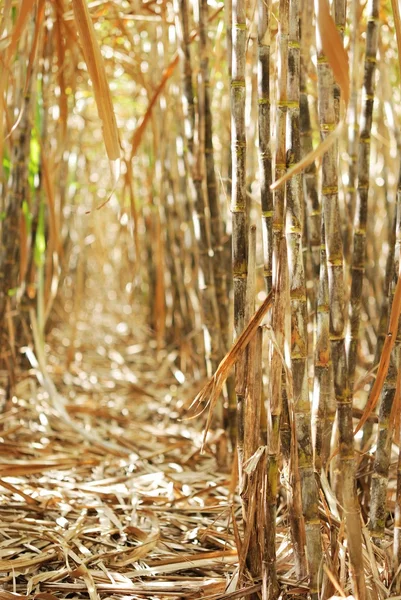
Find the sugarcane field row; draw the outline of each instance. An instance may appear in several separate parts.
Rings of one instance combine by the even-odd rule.
[[[0,0],[0,600],[190,600],[401,599],[401,22],[399,0],[109,0]]]

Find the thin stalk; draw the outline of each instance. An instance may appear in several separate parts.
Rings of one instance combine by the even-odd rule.
[[[394,592],[398,594],[401,590],[401,572],[400,568],[401,564],[401,436],[399,434],[398,445],[399,449],[397,465],[396,490],[394,518],[394,531],[393,554],[393,572],[395,576],[395,587]],[[398,370],[398,378],[400,377],[401,367],[401,361],[399,355]],[[399,433],[401,434],[401,427],[399,427]]]
[[[291,307],[291,363],[293,379],[293,408],[299,471],[301,488],[302,512],[305,520],[306,544],[310,592],[313,597],[317,597],[318,587],[318,575],[321,557],[320,522],[318,512],[318,493],[313,466],[313,452],[311,430],[311,416],[308,383],[307,301],[302,246],[303,224],[303,197],[301,185],[301,174],[292,177],[287,184],[287,236]],[[289,25],[287,140],[288,169],[299,162],[301,156],[300,137],[300,110],[299,106],[300,88],[299,0],[290,0]]]
[[[246,18],[246,0],[233,0],[232,7],[232,68],[231,91],[231,108],[232,112],[231,125],[232,192],[231,199],[232,225],[232,261],[234,304],[234,335],[236,339],[244,329],[246,299],[248,244],[247,208],[246,177],[246,143],[245,120],[245,105],[246,91],[245,82],[247,29]],[[237,398],[238,424],[241,428],[241,416],[244,404],[244,391],[241,376],[245,371],[246,352],[237,364],[235,373]],[[244,435],[239,428],[238,433],[238,440]],[[239,465],[241,465],[241,459],[239,455]]]
[[[313,281],[318,282],[319,278],[320,252],[321,240],[320,234],[321,224],[321,210],[319,201],[316,162],[312,162],[305,170],[303,174],[303,188],[305,200],[307,220],[307,237],[311,254]],[[313,150],[312,137],[312,130],[306,83],[306,65],[301,55],[300,84],[300,132],[301,158],[307,155]],[[315,301],[316,295],[316,290],[312,299]],[[315,290],[318,285],[315,283]]]
[[[358,21],[359,11],[359,0],[352,0],[351,6],[352,22],[352,27],[350,51],[352,60],[351,62],[350,100],[347,113],[348,133],[348,180],[345,190],[345,200],[347,215],[347,220],[345,234],[345,254],[348,263],[351,256],[352,234],[352,225],[355,213],[356,192],[358,168],[358,150],[359,126],[357,114],[358,108],[359,79],[358,75],[359,69]]]
[[[271,6],[269,0],[258,0],[258,98],[259,112],[258,117],[259,129],[259,168],[262,220],[262,227],[264,262],[264,275],[267,292],[271,292],[273,271],[272,262],[273,255],[272,236],[273,206],[273,195],[270,189],[272,181],[272,164],[270,132],[270,32],[269,27]]]
[[[198,140],[195,139],[195,116],[194,95],[192,83],[192,70],[190,52],[190,38],[188,18],[188,0],[175,0],[176,23],[179,43],[179,50],[181,55],[183,95],[182,99],[185,124],[185,133],[187,144],[187,157],[189,165],[189,181],[194,199],[194,224],[199,254],[199,267],[198,271],[199,287],[203,312],[206,359],[207,368],[210,374],[217,365],[221,352],[221,340],[218,308],[216,299],[213,267],[210,254],[210,226],[207,208],[207,201],[203,188],[202,165],[202,157],[201,153],[204,140],[204,133],[201,122],[198,128]],[[204,121],[204,112],[199,119]]]
[[[334,18],[337,30],[343,40],[345,28],[346,22],[346,14],[347,0],[334,0],[333,4]],[[339,84],[335,81],[333,86],[334,102],[334,107],[336,118],[336,122],[338,123],[340,119],[340,110],[341,90]]]
[[[316,328],[317,332],[315,352],[314,375],[313,425],[312,429],[313,435],[315,467],[318,472],[326,468],[329,457],[333,426],[336,409],[334,398],[332,365],[330,354],[330,347],[329,320],[330,322],[328,279],[324,224],[322,220],[320,267],[319,287],[318,291]]]
[[[280,448],[280,425],[282,413],[282,380],[285,333],[285,318],[288,305],[287,298],[289,294],[288,285],[287,252],[284,237],[281,243],[279,259],[279,268],[275,284],[275,302],[273,312],[273,317],[275,342],[273,346],[270,370],[270,396],[268,424],[268,447],[267,470],[266,499],[267,504],[266,545],[266,551],[265,558],[269,584],[268,593],[268,598],[274,600],[279,594],[276,560],[276,521]]]
[[[206,182],[208,203],[210,214],[211,248],[213,252],[213,266],[216,295],[219,313],[221,334],[224,342],[223,347],[225,353],[229,347],[229,330],[227,286],[226,281],[227,277],[223,253],[223,244],[224,228],[220,210],[220,202],[215,167],[213,143],[213,123],[211,107],[211,98],[208,37],[208,7],[207,0],[199,0],[199,33],[200,55],[200,94],[202,94],[202,101],[199,105],[203,107],[204,115],[203,119],[204,135],[204,156],[206,171]]]
[[[311,63],[310,54],[313,26],[313,0],[306,0],[302,2],[301,17],[301,56],[300,79],[300,130],[301,158],[307,155],[313,150],[312,135],[312,128],[307,89],[307,82],[308,70]],[[319,279],[319,269],[321,238],[321,212],[319,200],[316,163],[312,162],[303,172],[303,185],[305,201],[305,209],[307,218],[304,229],[307,233],[306,238],[308,242],[311,258],[314,287],[312,298],[312,304],[314,308],[317,291],[317,283]]]
[[[286,172],[286,122],[288,101],[287,96],[288,47],[289,39],[289,7],[288,0],[280,0],[279,9],[278,55],[278,97],[276,105],[276,136],[277,144],[275,166],[275,180],[278,180]],[[273,281],[275,281],[278,265],[278,257],[281,241],[284,236],[285,191],[285,186],[282,186],[274,191],[273,224]]]
[[[375,541],[379,546],[384,538],[385,526],[388,514],[387,505],[387,494],[389,470],[391,457],[391,451],[394,429],[393,425],[390,421],[396,390],[399,363],[401,355],[401,327],[399,323],[395,344],[392,351],[388,372],[383,388],[380,404],[377,437],[377,446],[373,468],[373,475],[371,481],[370,528]],[[390,315],[396,285],[400,271],[401,243],[401,170],[400,172],[397,191],[396,214],[396,230],[393,277],[389,310]],[[398,551],[397,545],[399,540],[393,542],[395,546],[395,557]],[[399,534],[394,528],[394,541]]]
[[[237,413],[237,430],[238,432],[237,443],[239,463],[239,482],[240,494],[242,495],[246,486],[246,477],[243,471],[244,464],[251,455],[250,444],[253,449],[253,438],[250,434],[249,429],[250,425],[247,419],[247,401],[248,387],[253,385],[254,376],[253,371],[255,359],[254,353],[255,349],[251,344],[245,351],[243,359],[239,364],[236,372],[237,380],[236,390],[239,398],[245,398],[245,402],[238,402]],[[245,305],[244,326],[246,326],[255,310],[256,274],[256,227],[252,226],[250,230],[248,254],[248,265],[247,269],[248,273]],[[243,502],[243,514],[245,519],[247,507],[245,502]],[[259,436],[259,426],[257,432]]]
[[[355,459],[353,443],[352,398],[348,387],[345,342],[344,319],[344,281],[343,254],[338,197],[337,146],[333,145],[322,157],[322,209],[325,227],[325,241],[327,256],[330,306],[330,340],[333,368],[334,390],[337,405],[339,440],[339,456],[341,467],[340,473],[342,500],[354,591],[358,600],[365,600],[366,590],[363,567],[362,536],[359,507],[356,494],[355,475]],[[322,140],[336,127],[336,115],[333,88],[333,73],[323,52],[319,31],[317,34],[318,66],[319,117]]]
[[[351,393],[353,389],[357,360],[357,356],[361,307],[362,290],[365,268],[366,246],[366,233],[368,210],[369,178],[370,170],[370,147],[375,86],[376,58],[379,33],[379,0],[370,0],[367,32],[362,104],[363,110],[359,143],[358,174],[358,181],[354,227],[352,263],[351,271],[352,275],[350,306],[350,338],[348,352],[348,370],[349,384]]]

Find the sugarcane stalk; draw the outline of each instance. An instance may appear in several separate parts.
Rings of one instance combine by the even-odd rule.
[[[306,0],[302,3],[301,16],[301,56],[300,79],[300,133],[301,155],[302,159],[313,150],[312,135],[312,129],[307,90],[307,75],[310,62],[310,52],[313,24],[313,0]],[[312,299],[312,304],[314,308],[319,277],[319,269],[321,238],[321,210],[319,200],[316,163],[314,161],[303,171],[303,188],[305,200],[305,208],[307,219],[304,229],[307,233],[307,237],[311,258],[314,287]]]
[[[26,196],[28,181],[27,175],[32,124],[31,115],[31,109],[33,98],[31,94],[32,86],[32,72],[29,76],[27,88],[21,99],[22,109],[22,114],[16,134],[16,139],[13,144],[11,160],[11,168],[10,191],[5,210],[6,215],[2,226],[1,237],[0,268],[0,332],[4,335],[6,328],[5,312],[8,298],[16,295],[16,291],[19,284],[19,237],[22,203]],[[20,58],[21,68],[21,78],[23,76],[25,60],[22,54]]]
[[[353,442],[352,395],[348,387],[344,323],[344,276],[342,238],[340,228],[341,223],[338,198],[337,148],[334,144],[322,157],[322,210],[325,227],[325,241],[327,257],[330,307],[330,341],[333,369],[334,391],[337,405],[339,440],[339,449],[341,492],[341,503],[343,508],[354,593],[359,600],[364,600],[366,596],[366,589],[363,570],[362,537],[359,506],[356,494],[355,467],[355,459]],[[322,140],[336,127],[336,115],[333,88],[333,73],[323,52],[319,30],[317,32],[318,70],[318,102],[321,136]]]
[[[394,431],[393,425],[390,421],[396,390],[398,371],[401,354],[401,325],[398,324],[396,340],[391,354],[390,363],[386,379],[383,388],[379,409],[377,440],[377,447],[373,467],[373,473],[371,481],[371,489],[370,520],[369,527],[376,544],[380,545],[384,540],[385,527],[388,514],[387,501],[387,493],[392,442]],[[400,171],[396,199],[396,230],[394,256],[393,279],[391,287],[389,314],[391,313],[391,308],[394,298],[395,287],[400,273],[401,241],[401,169]],[[399,539],[395,541],[399,533],[395,525],[394,534],[395,557],[397,556]]]
[[[270,32],[269,28],[271,5],[270,0],[258,0],[258,108],[259,158],[259,169],[262,221],[262,229],[264,260],[264,275],[267,293],[271,292],[273,271],[272,262],[273,255],[272,234],[273,208],[273,195],[270,189],[272,181],[272,164],[270,132]]]
[[[244,0],[232,0],[232,67],[231,90],[231,144],[232,178],[231,210],[232,216],[232,262],[234,305],[234,337],[238,338],[244,328],[245,318],[247,278],[248,243],[247,206],[246,179],[246,143],[245,120],[245,99],[246,93],[245,82],[247,29],[246,18],[246,4]],[[235,377],[235,382],[237,398],[238,424],[238,439],[244,438],[241,428],[244,398],[243,373],[245,372],[246,352],[236,364]],[[239,466],[243,463],[239,455]]]
[[[291,307],[291,363],[293,378],[293,409],[301,489],[302,511],[305,521],[307,558],[310,592],[313,597],[317,597],[318,587],[318,575],[321,556],[320,522],[318,514],[318,493],[313,466],[313,453],[311,429],[311,413],[309,397],[307,365],[308,357],[307,326],[307,309],[306,286],[302,247],[304,200],[301,187],[302,179],[301,174],[296,174],[287,183],[287,236]],[[299,28],[299,0],[290,0],[289,23],[288,75],[287,148],[288,169],[300,161],[301,156],[300,137],[300,51]]]
[[[395,579],[394,592],[398,594],[401,590],[401,572],[400,568],[401,562],[401,434],[401,426],[399,429],[399,436],[398,445],[399,449],[397,465],[396,489],[394,518],[394,529],[393,552],[393,573]],[[401,367],[401,360],[399,354],[398,371],[398,378],[400,377]]]
[[[260,438],[261,402],[262,362],[262,329],[260,326],[248,349],[248,361],[245,418],[244,457],[245,464],[243,468],[247,471],[252,458],[258,450]],[[259,468],[250,472],[246,472],[243,500],[245,504],[245,539],[249,539],[246,558],[246,563],[250,573],[255,579],[260,577],[263,546],[261,538],[264,534],[260,526],[259,515],[263,514],[265,507],[261,505],[262,499],[260,492],[260,487],[255,485],[262,474]],[[251,600],[258,600],[258,594],[251,595]],[[251,502],[255,504],[254,509]]]
[[[276,559],[276,521],[280,447],[280,427],[282,408],[282,380],[285,333],[285,321],[288,304],[287,298],[289,293],[288,284],[287,252],[285,238],[281,240],[277,277],[275,284],[275,302],[273,311],[274,337],[270,370],[270,400],[268,408],[268,448],[266,494],[266,513],[265,560],[269,583],[268,598],[274,599],[278,597],[279,592]]]
[[[277,142],[275,165],[275,180],[277,180],[286,172],[286,128],[287,106],[288,102],[287,97],[288,46],[289,40],[289,5],[288,0],[280,0],[279,7],[278,55],[278,97],[276,105],[276,138]],[[278,257],[281,241],[284,236],[285,187],[282,186],[274,191],[273,204],[273,281],[275,281],[278,265]]]
[[[227,288],[226,281],[227,277],[223,253],[223,244],[224,228],[220,208],[220,202],[215,167],[213,141],[213,123],[211,105],[210,71],[209,66],[208,23],[208,7],[207,0],[199,0],[199,36],[200,58],[200,92],[202,96],[202,101],[199,105],[203,107],[204,147],[204,156],[206,171],[206,183],[208,204],[210,213],[211,248],[213,252],[213,269],[217,303],[219,312],[220,328],[224,344],[223,348],[226,353],[229,347],[229,324]]]
[[[316,164],[313,161],[305,170],[303,174],[303,189],[305,201],[307,220],[307,238],[310,250],[312,266],[312,272],[315,290],[317,288],[317,283],[319,279],[320,252],[321,240],[320,236],[321,220],[321,210],[319,202]],[[301,157],[308,155],[313,150],[312,137],[312,130],[308,100],[306,85],[306,81],[305,64],[301,56],[300,85],[300,123]],[[316,295],[316,290],[312,298],[314,306]]]
[[[239,464],[239,487],[241,497],[245,492],[247,479],[243,471],[244,464],[250,456],[253,445],[253,437],[249,432],[250,425],[247,419],[247,400],[248,388],[253,387],[254,375],[253,371],[255,360],[255,347],[251,343],[244,353],[243,359],[239,365],[236,374],[237,378],[236,387],[237,394],[239,398],[244,398],[244,401],[238,402],[237,413],[237,444]],[[247,284],[245,304],[244,326],[247,325],[255,309],[256,275],[256,226],[253,225],[250,229],[248,252],[247,279]],[[244,521],[246,519],[247,507],[246,502],[242,501]],[[259,435],[260,413],[259,414],[259,424],[257,427],[257,435]]]
[[[356,191],[358,168],[358,141],[359,137],[358,106],[359,80],[358,74],[359,68],[359,55],[358,32],[359,0],[352,0],[351,6],[352,22],[351,44],[350,49],[352,59],[351,64],[350,100],[347,112],[348,134],[348,180],[345,189],[345,201],[348,219],[347,220],[345,234],[345,255],[348,263],[351,257],[352,233],[352,224],[354,220],[355,212]]]
[[[334,0],[333,5],[333,15],[337,30],[339,33],[342,40],[344,38],[344,34],[346,22],[346,14],[347,0]],[[341,95],[341,89],[339,84],[335,80],[333,86],[334,102],[334,106],[336,121],[338,123],[340,119]]]
[[[324,221],[322,220],[320,271],[317,305],[315,358],[314,365],[314,387],[313,410],[312,429],[313,437],[315,466],[317,473],[326,468],[329,457],[332,433],[336,410],[334,396],[332,366],[330,352],[330,345],[329,322],[330,318],[329,306],[328,278],[325,240]]]
[[[379,15],[379,0],[370,0],[367,32],[362,104],[363,110],[359,141],[358,176],[353,242],[352,266],[351,268],[352,278],[350,304],[350,338],[348,352],[348,373],[350,390],[353,390],[357,360],[357,356],[361,307],[362,290],[365,268],[366,246],[366,233],[368,210],[369,178],[370,168],[370,144],[372,124],[375,85],[376,57],[378,45],[379,29],[378,19]]]
[[[201,122],[198,127],[198,137],[196,141],[195,130],[195,115],[194,94],[192,82],[192,69],[190,51],[190,38],[188,18],[188,0],[176,0],[174,5],[175,9],[177,34],[181,58],[183,95],[182,99],[185,124],[185,134],[187,145],[187,157],[189,165],[189,180],[194,200],[194,230],[196,234],[199,256],[199,263],[198,274],[204,324],[205,349],[207,369],[210,375],[217,365],[221,352],[220,322],[216,297],[213,267],[211,259],[210,226],[207,208],[207,199],[203,189],[202,148],[204,141],[204,133]],[[198,115],[200,121],[204,121],[204,113]]]

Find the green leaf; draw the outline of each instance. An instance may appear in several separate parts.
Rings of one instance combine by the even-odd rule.
[[[35,240],[34,257],[35,263],[37,267],[43,266],[45,259],[46,242],[45,235],[45,207],[43,202],[41,202],[39,210],[38,223]]]
[[[27,233],[29,234],[31,230],[32,218],[32,216],[28,202],[25,200],[23,200],[22,207],[22,212],[25,218],[26,227],[27,229]]]

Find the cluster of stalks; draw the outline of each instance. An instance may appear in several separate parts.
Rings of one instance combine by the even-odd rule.
[[[103,252],[105,277],[119,276],[123,295],[144,301],[156,349],[171,348],[179,383],[223,369],[227,383],[212,387],[220,466],[230,470],[236,452],[243,528],[238,586],[250,576],[260,583],[262,598],[277,599],[287,581],[297,581],[314,598],[352,592],[356,598],[381,597],[384,587],[401,590],[401,475],[399,406],[401,345],[400,312],[401,176],[396,154],[400,147],[397,43],[401,27],[397,4],[338,0],[260,0],[254,5],[238,0],[219,5],[202,0],[147,1],[139,7],[132,1],[87,4],[86,0],[23,0],[20,4],[7,0],[0,7],[0,147],[1,201],[0,306],[1,372],[10,395],[18,375],[19,351],[26,344],[42,345],[55,313],[76,322],[85,285],[85,267],[92,236]],[[255,326],[253,315],[263,289],[274,300],[264,326]],[[115,247],[108,257],[102,234],[110,218],[115,222]],[[234,342],[238,344],[229,361],[220,363]],[[392,543],[391,568],[383,552]],[[224,371],[235,360],[235,377]],[[70,340],[69,362],[74,357],[74,339]],[[398,463],[396,484],[391,466]]]

